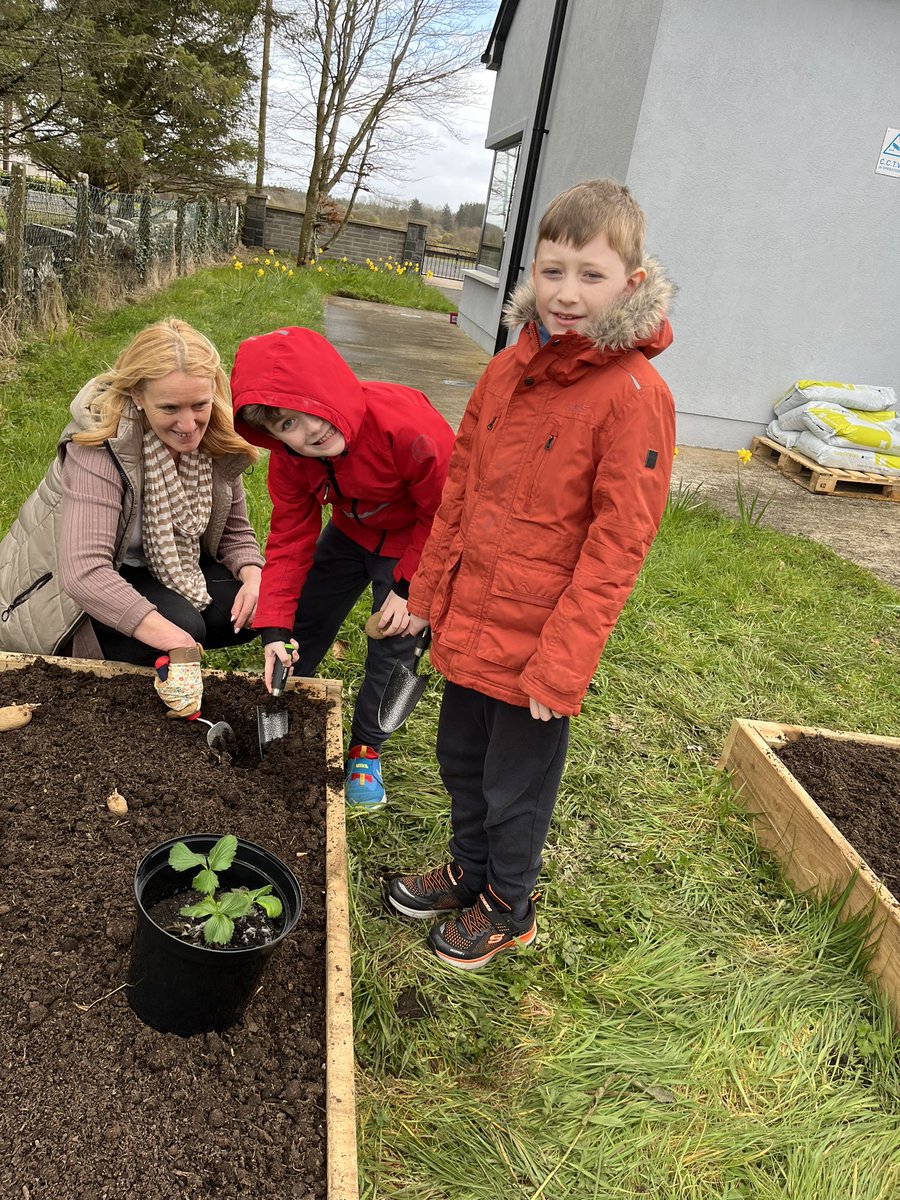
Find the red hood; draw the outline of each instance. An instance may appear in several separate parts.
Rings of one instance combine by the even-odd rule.
[[[324,337],[312,330],[301,327],[288,327],[247,339],[238,348],[231,375],[231,385],[235,430],[251,444],[274,450],[284,444],[266,432],[248,425],[240,416],[240,410],[247,404],[259,404],[309,413],[327,420],[343,435],[347,448],[352,445],[363,422],[366,406],[362,385],[345,361]]]

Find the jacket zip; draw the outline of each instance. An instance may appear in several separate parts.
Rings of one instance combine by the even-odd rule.
[[[538,489],[541,483],[545,466],[549,460],[549,455],[559,435],[555,432],[550,434],[543,446],[543,452],[534,473],[529,491],[526,510],[530,512],[536,502]]]
[[[0,620],[6,622],[14,610],[23,603],[35,592],[47,584],[53,577],[53,572],[47,572],[39,577],[34,581],[23,591],[17,595],[3,611],[0,615]]]
[[[323,495],[323,504],[328,502],[329,493],[332,488],[339,498],[343,495],[337,481],[333,466],[329,459],[325,459],[323,465],[328,476]]]
[[[113,558],[113,564],[117,563],[123,540],[134,510],[135,500],[134,488],[125,471],[111,447],[109,441],[104,443],[117,471],[121,477],[130,501],[130,507],[128,515],[123,521],[122,534],[115,548]]]

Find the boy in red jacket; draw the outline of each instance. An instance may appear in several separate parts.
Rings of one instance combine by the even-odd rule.
[[[440,499],[453,441],[453,430],[422,393],[394,383],[361,382],[327,340],[310,329],[294,327],[247,339],[239,346],[231,377],[235,427],[248,442],[270,449],[268,484],[273,510],[254,623],[265,646],[265,682],[270,691],[274,661],[295,662],[298,675],[312,676],[356,601],[371,583],[374,611],[380,610],[383,639],[369,638],[365,674],[354,708],[344,790],[348,803],[375,809],[385,802],[379,751],[387,736],[378,725],[378,704],[396,660],[411,664],[413,647],[409,639],[390,636],[406,631],[408,589]],[[289,654],[284,644],[293,635],[300,653]],[[331,504],[331,518],[322,529],[322,507]]]
[[[477,969],[506,948],[532,943],[536,934],[533,892],[564,766],[570,716],[577,715],[605,645],[655,536],[666,503],[674,448],[674,405],[668,389],[649,361],[673,340],[666,314],[674,290],[655,261],[644,257],[644,215],[626,188],[612,180],[594,180],[572,187],[552,201],[541,221],[530,281],[518,287],[505,314],[508,326],[524,325],[516,343],[493,358],[472,395],[457,436],[443,497],[409,594],[407,635],[432,625],[431,662],[446,678],[438,729],[437,757],[451,803],[450,862],[426,874],[399,876],[387,881],[385,898],[391,912],[414,918],[444,917],[427,936],[439,958],[458,968]]]

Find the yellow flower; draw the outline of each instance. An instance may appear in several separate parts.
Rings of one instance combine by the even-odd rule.
[[[430,270],[429,270],[425,272],[425,277],[428,278],[432,278],[434,273]]]
[[[257,271],[257,277],[261,278],[264,277],[265,273],[264,269],[260,267]]]
[[[323,272],[323,268],[322,266],[318,266],[316,271],[320,273]]]
[[[239,271],[243,269],[244,264],[240,261],[234,261],[234,269]]]
[[[282,273],[284,273],[287,271],[287,267],[284,265],[282,265],[280,269],[281,269]]]
[[[415,272],[417,273],[420,271],[420,267],[418,263],[416,263],[414,267]]]
[[[737,450],[737,455],[741,463],[746,463],[750,461],[753,456],[751,451],[745,448]]]
[[[287,273],[289,278],[293,278],[294,273],[292,269],[289,269]]]
[[[258,257],[254,257],[253,262],[258,264],[260,262],[260,258]]]
[[[385,265],[385,269],[391,271],[393,270],[393,266],[391,262],[387,262]]]
[[[269,249],[267,252],[269,255],[274,257],[274,251],[273,249]]]
[[[270,265],[271,259],[267,257],[264,261],[264,262],[266,266]]]
[[[349,261],[348,260],[347,256],[342,256],[341,261],[342,263],[346,263]]]
[[[278,259],[277,261],[277,258],[274,262],[274,265],[277,269],[281,265]]]
[[[405,268],[403,267],[398,267],[396,271],[397,276],[402,276],[405,272]]]

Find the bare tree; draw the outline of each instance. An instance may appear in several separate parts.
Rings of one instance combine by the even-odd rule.
[[[484,39],[484,5],[473,0],[293,0],[294,34],[283,53],[298,79],[282,102],[283,133],[309,160],[308,184],[297,259],[309,261],[320,206],[339,184],[350,187],[350,201],[343,200],[345,220],[371,172],[389,169],[392,157],[408,160],[416,145],[409,123],[414,118],[437,121],[452,131],[454,109],[465,99],[463,74],[474,66]]]

